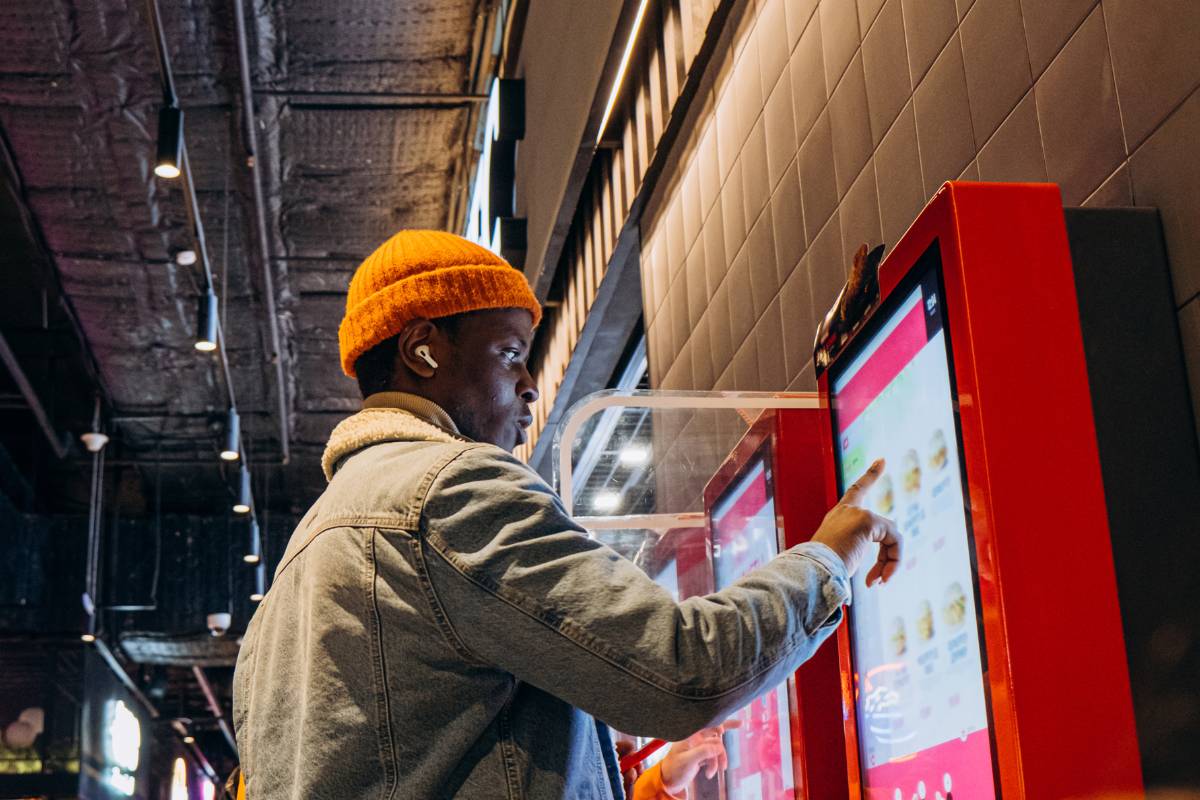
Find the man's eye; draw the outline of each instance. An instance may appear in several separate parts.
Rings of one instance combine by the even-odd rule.
[[[501,350],[504,356],[510,363],[518,361],[520,358],[520,351],[512,348]]]

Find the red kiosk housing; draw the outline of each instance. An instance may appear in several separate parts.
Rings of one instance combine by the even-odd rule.
[[[875,457],[886,456],[889,464],[871,499],[876,510],[895,517],[906,537],[906,564],[888,585],[867,589],[857,577],[853,604],[838,634],[850,798],[1000,797],[1007,798],[1113,797],[1142,792],[1140,766],[1109,532],[1072,266],[1059,191],[1054,185],[950,183],[943,187],[879,267],[880,304],[819,378],[825,463],[838,465],[827,484],[829,504]]]
[[[810,538],[828,509],[877,456],[889,463],[869,499],[875,510],[896,520],[905,536],[905,566],[887,585],[866,588],[860,572],[836,645],[823,647],[785,686],[744,710],[743,728],[730,739],[730,768],[723,777],[728,796],[896,799],[1128,797],[1143,790],[1109,529],[1070,252],[1059,191],[1054,185],[949,183],[942,188],[879,267],[880,301],[819,376],[817,408],[768,411],[754,424],[705,487],[706,531],[670,531],[660,542],[650,571],[682,597],[715,591],[775,552]],[[765,742],[771,729],[791,745],[790,755]]]

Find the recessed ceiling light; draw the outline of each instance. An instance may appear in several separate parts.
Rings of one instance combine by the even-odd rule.
[[[611,512],[617,509],[621,502],[621,495],[613,491],[606,490],[597,493],[594,497],[592,503],[593,508],[597,511],[604,512]]]
[[[621,463],[627,466],[637,466],[644,465],[649,459],[650,452],[648,447],[641,445],[626,445],[619,453],[619,459]]]

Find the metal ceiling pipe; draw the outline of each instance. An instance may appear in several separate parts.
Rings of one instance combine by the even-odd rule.
[[[85,588],[83,602],[87,617],[85,635],[102,644],[96,636],[98,630],[99,584],[100,543],[102,518],[104,465],[105,449],[101,448],[92,452],[92,465],[89,501]],[[100,397],[96,395],[92,431],[100,431]]]
[[[221,731],[234,753],[238,752],[235,738],[213,689],[203,669],[199,666],[193,666],[192,671],[201,689]]]
[[[59,436],[37,394],[4,336],[0,332],[0,360],[5,365],[25,402],[33,414],[39,426],[57,458],[62,459],[67,455],[68,450],[64,440]]]
[[[254,219],[268,320],[273,361],[276,375],[281,462],[286,465],[290,459],[289,431],[290,427],[284,368],[285,353],[280,341],[278,313],[276,309],[274,283],[270,250],[267,238],[266,215],[257,149],[254,104],[249,63],[243,0],[233,0],[243,112],[243,124],[247,161],[250,168],[255,212]]]

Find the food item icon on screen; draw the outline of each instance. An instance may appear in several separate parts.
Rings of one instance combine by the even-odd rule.
[[[963,589],[960,583],[954,582],[946,590],[942,612],[943,621],[948,627],[953,628],[961,625],[965,618],[967,600]]]
[[[922,641],[929,641],[934,636],[934,623],[931,605],[928,601],[921,601],[916,622],[916,628],[918,636]]]
[[[899,657],[905,654],[907,650],[907,640],[906,627],[902,617],[896,616],[893,621],[891,633],[889,639],[894,656]]]
[[[895,503],[893,484],[890,476],[885,473],[877,482],[875,497],[875,507],[877,512],[883,515],[889,515],[894,511]]]
[[[903,489],[907,495],[914,495],[919,492],[921,484],[921,472],[918,454],[914,449],[910,449],[905,454],[903,460]]]
[[[948,461],[948,447],[945,435],[941,429],[936,429],[932,435],[930,441],[930,447],[929,466],[932,471],[939,471],[945,468]]]

